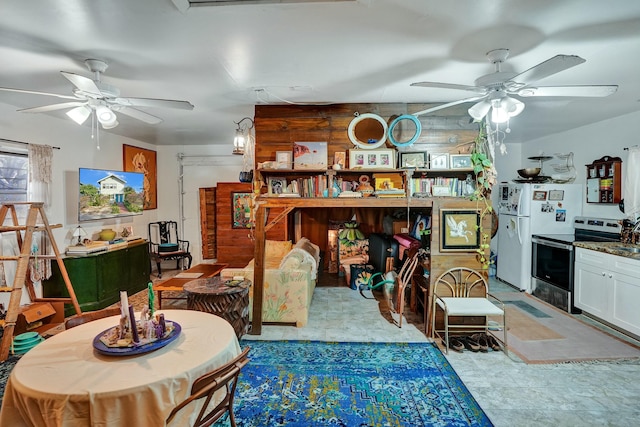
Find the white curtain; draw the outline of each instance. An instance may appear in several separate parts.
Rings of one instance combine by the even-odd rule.
[[[640,146],[637,145],[629,148],[629,154],[626,166],[626,175],[624,189],[624,206],[625,214],[634,219],[640,216]]]
[[[52,178],[52,169],[53,147],[46,145],[28,144],[29,166],[29,175],[28,200],[34,202],[43,202],[46,209],[50,205],[50,190]]]

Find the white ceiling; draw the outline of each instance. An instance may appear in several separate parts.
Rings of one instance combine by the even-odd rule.
[[[82,61],[94,57],[110,63],[102,81],[118,87],[122,96],[187,100],[196,106],[193,111],[162,109],[144,110],[165,119],[160,125],[149,125],[121,115],[119,127],[108,131],[158,145],[179,144],[231,144],[237,120],[253,115],[254,104],[386,102],[420,103],[452,101],[470,96],[466,91],[409,87],[415,81],[432,81],[471,85],[478,76],[494,71],[484,54],[495,48],[510,48],[510,56],[502,71],[521,72],[557,54],[580,55],[587,62],[542,80],[539,85],[619,84],[618,92],[607,98],[525,98],[525,111],[511,121],[512,131],[505,141],[517,143],[640,110],[640,2],[635,0],[362,0],[298,4],[274,0],[274,4],[179,8],[184,0],[99,0],[3,0],[0,9],[0,86],[71,95],[72,86],[58,71],[67,71],[92,77]],[[19,108],[65,102],[51,97],[0,92],[0,102]],[[68,126],[78,126],[59,111],[46,114],[68,121]]]

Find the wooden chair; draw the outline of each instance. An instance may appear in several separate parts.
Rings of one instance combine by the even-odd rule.
[[[488,293],[488,287],[486,279],[480,272],[464,267],[448,269],[435,280],[433,291],[433,303],[431,313],[432,326],[431,331],[431,338],[442,337],[439,332],[444,332],[445,353],[448,352],[450,331],[469,332],[483,332],[489,335],[489,316],[494,316],[502,317],[502,327],[504,331],[503,349],[507,354],[507,334],[506,315],[503,304],[500,300]],[[444,329],[436,330],[436,308],[441,308],[444,315]],[[484,318],[484,324],[461,323],[459,317],[477,317]],[[455,323],[451,323],[451,318],[458,318]]]
[[[249,361],[248,356],[249,348],[246,348],[241,354],[231,361],[209,373],[203,375],[194,381],[191,390],[191,395],[186,399],[175,407],[169,415],[166,421],[167,426],[171,422],[177,413],[183,408],[192,402],[199,399],[205,399],[204,403],[192,427],[205,427],[210,426],[228,412],[231,426],[236,427],[236,423],[233,411],[233,402],[239,374],[241,370]],[[209,405],[217,391],[224,389],[225,394],[219,403],[209,410]],[[220,400],[217,395],[215,401]]]
[[[65,320],[65,329],[69,329],[79,325],[103,318],[118,315],[121,313],[120,307],[109,307],[103,309],[92,311],[85,312],[78,315],[73,316]]]
[[[402,329],[402,323],[405,300],[405,292],[407,288],[411,283],[412,276],[419,262],[418,251],[413,249],[406,258],[399,272],[390,271],[383,275],[383,280],[374,285],[374,278],[382,273],[376,273],[370,277],[367,283],[360,286],[360,292],[364,297],[363,289],[375,289],[382,287],[384,298],[389,307],[392,319]]]
[[[176,260],[176,269],[180,269],[182,263],[186,258],[188,261],[188,268],[191,268],[192,257],[189,251],[190,242],[179,238],[177,223],[174,221],[160,221],[148,223],[149,248],[150,258],[155,261],[157,266],[158,278],[162,277],[161,268],[161,262],[167,260]]]

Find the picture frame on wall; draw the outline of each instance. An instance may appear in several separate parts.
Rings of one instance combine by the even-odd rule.
[[[440,209],[441,242],[440,249],[443,252],[447,251],[454,252],[473,252],[480,248],[481,235],[480,234],[480,212],[476,210],[444,209]]]
[[[349,150],[349,169],[395,169],[395,155],[393,149],[378,149],[376,150]]]
[[[252,193],[242,192],[231,192],[232,204],[231,203],[232,212],[232,229],[246,229],[251,228],[251,215]]]
[[[327,170],[327,163],[328,159],[327,150],[327,142],[294,142],[293,156],[294,160],[294,170]]]
[[[399,152],[399,168],[404,169],[420,168],[424,168],[427,164],[427,152]]]
[[[450,154],[450,169],[472,169],[473,167],[470,154]]]
[[[429,155],[430,163],[430,169],[449,169],[449,153],[433,153]]]
[[[276,154],[276,169],[292,169],[292,152],[288,151],[277,151]]]
[[[144,174],[143,184],[144,194],[144,199],[143,210],[157,209],[157,166],[156,151],[141,148],[129,145],[123,144],[123,171],[128,172],[139,172]]]

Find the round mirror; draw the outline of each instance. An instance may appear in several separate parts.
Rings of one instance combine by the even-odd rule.
[[[389,141],[395,146],[408,146],[413,144],[417,140],[421,133],[421,123],[417,117],[413,115],[405,114],[399,116],[393,120],[389,126],[388,135]],[[408,139],[405,138],[413,132],[412,136]]]
[[[383,146],[387,139],[388,127],[386,122],[378,115],[370,113],[367,113],[356,116],[350,123],[348,129],[348,135],[351,142],[359,148],[364,149],[375,149]]]

